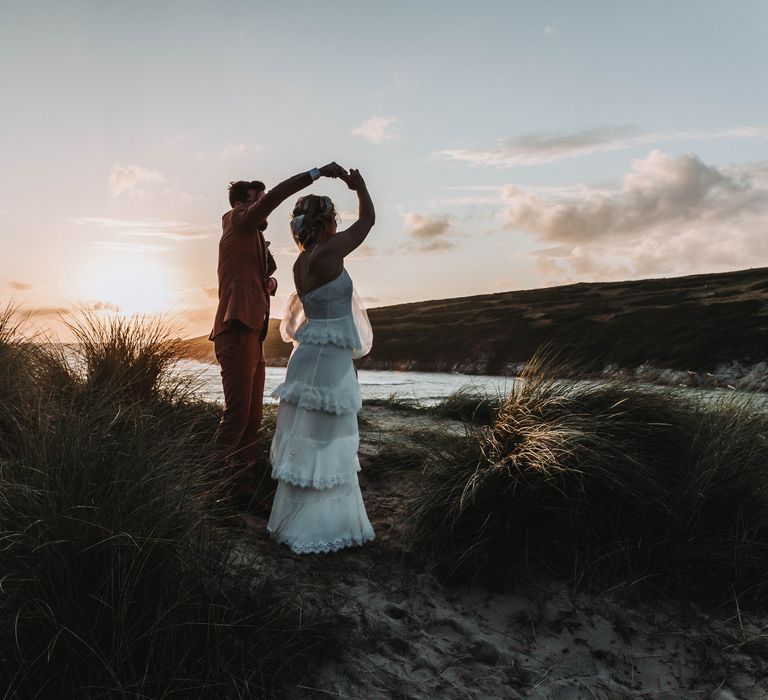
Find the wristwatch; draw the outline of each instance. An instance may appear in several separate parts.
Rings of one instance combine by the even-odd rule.
[[[320,176],[320,172],[318,168],[314,167],[308,171],[313,181],[316,181]]]

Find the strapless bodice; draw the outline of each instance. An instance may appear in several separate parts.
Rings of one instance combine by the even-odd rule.
[[[345,268],[338,277],[306,294],[302,298],[294,293],[289,300],[280,329],[283,340],[297,344],[324,345],[334,345],[340,348],[351,350],[354,358],[361,357],[369,352],[372,344],[372,333],[366,312],[356,296],[352,281]]]
[[[339,318],[352,314],[351,308],[353,289],[353,282],[344,267],[337,277],[304,295],[302,301],[305,315],[308,320],[321,319]]]

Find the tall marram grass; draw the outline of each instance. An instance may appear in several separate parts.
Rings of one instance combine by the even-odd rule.
[[[438,417],[482,424],[490,423],[494,418],[502,402],[502,397],[490,394],[476,387],[469,385],[459,387],[443,399],[431,405],[425,405],[415,398],[401,396],[394,393],[385,398],[377,398],[363,399],[364,407],[381,407],[398,411],[430,414]]]
[[[465,437],[446,435],[436,441],[425,472],[425,490],[411,505],[410,547],[428,556],[442,575],[457,578],[479,578],[498,586],[508,585],[526,572],[545,572],[583,583],[614,586],[642,582],[719,598],[740,595],[764,596],[768,588],[768,412],[757,410],[751,401],[734,395],[707,402],[695,401],[676,391],[644,389],[615,382],[592,384],[570,380],[552,381],[557,374],[544,361],[535,359],[500,407],[494,421],[486,427],[468,427]]]
[[[173,376],[172,370],[181,353],[182,341],[173,337],[175,329],[174,324],[157,317],[137,316],[127,317],[119,315],[100,316],[96,312],[82,308],[78,314],[66,320],[66,325],[75,339],[80,367],[88,384],[94,388],[103,390],[113,388],[124,398],[145,401],[158,397],[162,390],[173,391],[179,389],[178,378]]]
[[[429,413],[441,417],[486,425],[492,422],[495,418],[503,401],[503,397],[495,395],[490,395],[482,390],[469,386],[464,386],[458,388],[442,400],[429,408]]]
[[[172,358],[157,326],[145,321],[105,321],[90,316],[88,328],[79,327],[84,361],[74,370],[55,348],[35,345],[21,337],[10,313],[0,316],[0,641],[0,674],[6,698],[240,698],[273,695],[304,677],[318,659],[339,649],[339,618],[327,611],[318,593],[290,579],[272,577],[236,531],[222,525],[220,478],[209,447],[218,416],[215,406],[192,402],[182,384],[164,383]]]

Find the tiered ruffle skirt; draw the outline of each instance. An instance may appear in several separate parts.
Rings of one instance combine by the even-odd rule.
[[[357,474],[360,469],[358,457],[359,440],[357,414],[361,407],[361,395],[352,360],[352,345],[355,340],[346,326],[329,330],[327,319],[322,329],[313,329],[309,320],[297,335],[297,340],[303,337],[291,356],[285,380],[271,395],[280,399],[275,434],[271,448],[272,477],[279,481],[267,531],[279,542],[286,544],[296,553],[323,553],[361,544],[372,539],[374,534],[364,507]]]

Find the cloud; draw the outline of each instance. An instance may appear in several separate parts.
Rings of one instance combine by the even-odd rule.
[[[113,196],[124,196],[142,197],[167,184],[167,179],[160,172],[147,169],[137,165],[122,165],[116,162],[112,167],[109,177],[109,183]]]
[[[381,257],[387,252],[381,252],[372,245],[364,243],[349,255],[347,259],[353,259],[355,260],[377,258]],[[299,252],[295,245],[287,246],[274,246],[270,249],[274,256],[284,256],[295,260]]]
[[[0,208],[0,216],[9,214],[9,211],[6,209]]]
[[[92,301],[90,302],[82,302],[72,306],[49,306],[33,307],[29,309],[30,316],[39,317],[55,317],[66,316],[77,313],[81,309],[92,311],[111,311],[116,312],[120,311],[119,307],[111,302],[103,301]]]
[[[447,187],[443,189],[450,191],[466,192],[470,194],[454,195],[434,200],[434,204],[442,206],[465,205],[497,205],[505,203],[510,186],[496,186],[480,185],[475,186]],[[527,193],[561,199],[579,197],[600,192],[612,192],[612,188],[599,188],[593,185],[579,183],[571,185],[562,185],[552,186],[546,185],[526,186],[525,190]]]
[[[126,220],[98,217],[79,217],[70,220],[78,224],[98,227],[120,236],[131,236],[152,237],[175,241],[197,240],[210,237],[218,228],[213,225],[197,225],[186,222],[163,220]]]
[[[531,232],[539,239],[555,246],[528,254],[536,257],[539,270],[546,274],[575,275],[582,278],[610,279],[659,274],[679,274],[768,265],[768,239],[765,235],[765,221],[768,216],[768,163],[721,167],[709,165],[694,155],[673,157],[655,149],[645,158],[635,161],[623,178],[620,187],[610,192],[599,190],[568,199],[544,196],[516,186],[508,186],[505,191],[506,202],[506,227]]]
[[[466,162],[473,166],[496,167],[505,167],[538,165],[599,151],[615,150],[627,147],[630,139],[639,136],[640,130],[635,126],[604,126],[570,133],[534,132],[499,141],[495,147],[486,149],[459,149],[439,151],[435,155],[451,160]]]
[[[134,200],[142,200],[150,198],[176,199],[193,200],[194,196],[182,190],[179,185],[178,178],[171,180],[158,171],[145,168],[136,164],[123,165],[115,162],[112,167],[108,179],[112,194],[115,198]]]
[[[741,212],[749,212],[755,207],[762,209],[768,204],[765,189],[752,187],[746,174],[736,175],[706,164],[692,154],[674,158],[656,149],[645,158],[633,162],[631,171],[624,176],[620,190],[610,194],[600,192],[587,194],[578,200],[555,202],[512,185],[507,187],[505,194],[509,206],[506,213],[508,225],[537,233],[546,240],[577,242],[609,237],[626,236],[673,223],[705,222],[709,225],[726,221]]]
[[[680,140],[709,140],[732,139],[756,139],[763,140],[768,139],[768,127],[764,126],[743,126],[731,128],[708,131],[695,131],[660,133],[655,133],[647,135],[643,140],[645,141]]]
[[[16,291],[27,291],[33,288],[34,284],[11,280],[9,283],[10,288]]]
[[[94,311],[119,311],[120,307],[110,302],[104,301],[96,301],[94,302],[90,302],[83,305],[86,309]]]
[[[543,28],[542,33],[545,35],[551,35],[555,33],[557,28],[553,25],[547,25]]]
[[[498,168],[539,165],[606,151],[624,150],[636,145],[691,140],[742,139],[768,139],[768,126],[747,126],[709,131],[663,132],[647,133],[632,125],[618,126],[602,126],[574,132],[534,132],[501,140],[493,148],[443,150],[433,153],[437,157],[464,162],[472,166]]]
[[[279,246],[272,244],[270,247],[270,252],[275,256],[283,256],[288,257],[295,259],[298,255],[300,251],[294,242],[284,246]]]
[[[447,215],[430,217],[414,212],[405,214],[405,227],[407,232],[414,238],[418,240],[430,240],[445,234],[450,226],[450,220]]]
[[[347,257],[347,259],[351,260],[374,259],[382,257],[376,247],[366,242],[364,242]]]
[[[153,244],[147,244],[113,241],[92,241],[91,245],[101,248],[123,252],[135,253],[162,252],[172,250],[171,246],[164,246]]]
[[[73,310],[69,307],[34,307],[29,310],[30,315],[36,317],[56,317],[70,313]]]
[[[239,144],[229,144],[223,148],[219,155],[220,158],[229,158],[243,155],[247,153],[263,150],[263,148],[259,146],[252,146],[241,143]]]
[[[535,258],[535,265],[538,272],[544,278],[545,284],[565,284],[585,279],[592,280],[609,280],[626,279],[637,276],[631,265],[612,259],[612,250],[577,246],[572,248],[565,248],[561,250],[537,251],[530,255]]]
[[[375,116],[366,120],[359,126],[353,129],[351,133],[354,135],[360,136],[370,142],[378,144],[384,141],[392,140],[398,137],[397,126],[401,121],[395,117],[383,117]]]
[[[438,215],[428,216],[415,212],[404,213],[404,230],[411,240],[407,243],[406,248],[415,252],[429,252],[448,249],[456,247],[456,243],[451,239],[455,235],[451,230],[451,218],[447,215]]]

